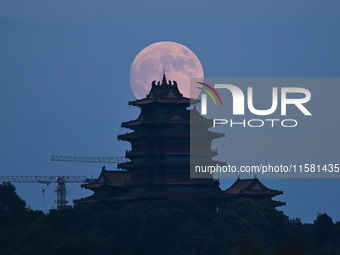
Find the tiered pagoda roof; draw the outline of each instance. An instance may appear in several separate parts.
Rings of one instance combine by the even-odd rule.
[[[167,104],[171,104],[175,103],[180,105],[183,104],[189,106],[190,104],[190,99],[183,96],[178,89],[177,81],[173,81],[173,85],[170,80],[167,83],[166,77],[164,72],[163,77],[163,78],[161,83],[156,84],[156,80],[152,82],[151,89],[149,93],[146,97],[146,98],[134,101],[129,102],[129,105],[139,106],[150,105],[154,103]]]
[[[127,181],[131,180],[131,177],[129,172],[125,171],[117,171],[119,170],[113,171],[105,170],[105,168],[103,168],[101,173],[97,180],[93,183],[87,184],[82,185],[82,187],[90,189],[94,189],[99,188],[106,186],[119,187],[123,187],[125,186]]]
[[[270,189],[268,188],[259,181],[255,175],[255,179],[242,179],[238,178],[232,186],[225,191],[223,191],[227,194],[231,195],[235,195],[239,197],[249,198],[257,200],[262,200],[271,205],[275,206],[281,206],[286,204],[284,202],[276,201],[271,200],[271,198],[278,195],[283,194],[283,192],[281,191]]]
[[[76,201],[74,202],[81,203],[88,203],[108,201],[113,196],[124,194],[128,191],[125,184],[131,180],[131,176],[129,172],[125,171],[117,171],[119,170],[113,171],[105,170],[105,167],[103,167],[101,173],[96,181],[92,183],[88,184],[82,184],[83,188],[89,189],[95,192],[93,195]]]

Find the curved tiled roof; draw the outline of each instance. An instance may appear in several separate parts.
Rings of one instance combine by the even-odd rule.
[[[262,195],[275,196],[283,193],[282,191],[274,190],[268,188],[261,183],[257,178],[251,179],[240,179],[238,178],[234,184],[229,188],[224,193],[238,195],[236,194],[255,195]]]

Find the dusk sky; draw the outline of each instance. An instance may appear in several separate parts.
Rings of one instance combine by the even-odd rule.
[[[129,84],[130,67],[136,55],[145,47],[158,41],[171,41],[183,44],[193,51],[202,63],[205,77],[268,78],[319,78],[340,77],[340,35],[339,31],[340,17],[340,3],[336,1],[130,1],[13,1],[1,0],[0,8],[0,175],[56,175],[98,177],[103,164],[50,162],[51,155],[123,156],[130,146],[127,142],[117,141],[117,136],[130,131],[120,128],[121,122],[137,118],[139,113],[137,108],[128,106],[128,101],[136,100]],[[260,179],[269,188],[285,191],[274,200],[284,201],[288,205],[278,208],[291,218],[299,217],[304,222],[312,222],[319,213],[326,212],[335,221],[340,221],[340,179]],[[54,206],[56,184],[16,184],[17,192],[32,208],[45,210]],[[81,189],[79,184],[68,184],[68,201],[88,196],[91,192]],[[223,178],[220,185],[224,190],[236,180]],[[106,169],[116,169],[115,165],[106,165]],[[335,118],[339,118],[338,109],[334,109]],[[44,199],[41,190],[46,190]],[[333,139],[339,139],[339,132]]]

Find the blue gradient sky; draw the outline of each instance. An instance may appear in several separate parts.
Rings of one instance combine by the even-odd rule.
[[[337,1],[222,1],[111,1],[13,1],[1,0],[0,5],[0,171],[0,175],[72,175],[99,176],[102,165],[93,164],[50,162],[51,154],[106,156],[124,156],[129,144],[117,141],[117,135],[128,131],[120,128],[121,122],[136,118],[139,110],[128,106],[127,102],[135,99],[129,85],[129,68],[135,56],[146,46],[157,41],[174,41],[188,46],[200,59],[207,77],[339,77],[340,5]],[[340,180],[263,180],[264,184],[272,188],[283,190],[285,194],[277,198],[288,203],[282,210],[291,217],[301,217],[304,222],[312,222],[318,212],[326,212],[336,221],[340,221],[340,208],[338,195],[340,191]],[[47,209],[53,206],[55,184],[45,186],[38,184],[16,184],[19,193],[33,209]],[[90,193],[80,189],[78,184],[69,184],[69,201],[86,196]],[[222,187],[226,188],[235,180],[222,180]],[[44,200],[42,194],[42,188],[46,189]],[[114,170],[115,165],[105,167]]]

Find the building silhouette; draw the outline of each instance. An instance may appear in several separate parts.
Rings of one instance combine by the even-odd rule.
[[[212,158],[218,154],[211,149],[211,140],[225,135],[208,131],[208,127],[212,125],[198,113],[195,107],[189,111],[188,107],[194,101],[182,96],[175,81],[167,81],[164,73],[161,82],[152,81],[150,93],[145,98],[129,102],[129,105],[139,107],[141,111],[137,119],[122,123],[122,127],[132,130],[132,132],[117,136],[119,140],[131,143],[131,150],[127,151],[125,157],[131,161],[118,164],[118,167],[126,171],[110,171],[103,169],[98,179],[93,183],[82,186],[95,192],[93,195],[74,202],[81,203],[88,203],[99,202],[106,203],[116,208],[132,201],[152,201],[176,197],[184,197],[191,198],[199,202],[206,212],[214,211],[219,207],[223,206],[230,202],[242,197],[265,202],[274,207],[283,205],[286,203],[274,201],[271,198],[284,192],[266,188],[257,178],[242,180],[238,179],[230,188],[224,191],[219,187],[219,180],[213,179],[210,174],[203,178],[190,178],[190,157],[202,158],[206,160],[217,163]],[[200,140],[205,146],[193,146],[190,142],[190,124],[193,120],[202,123],[201,128],[197,134],[205,138]],[[191,135],[195,135],[194,131]]]

